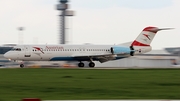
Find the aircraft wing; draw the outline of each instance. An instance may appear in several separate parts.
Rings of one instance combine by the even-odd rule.
[[[123,54],[120,56],[112,54],[75,54],[73,55],[72,56],[72,57],[77,59],[78,60],[87,60],[92,61],[90,60],[97,61],[98,61],[102,63],[105,62],[112,60],[116,60],[118,57],[118,59],[127,57],[127,54]]]

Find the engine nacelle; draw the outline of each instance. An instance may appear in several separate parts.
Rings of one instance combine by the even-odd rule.
[[[134,55],[131,53],[135,51],[128,47],[111,47],[111,53],[114,54],[130,54],[132,56]]]

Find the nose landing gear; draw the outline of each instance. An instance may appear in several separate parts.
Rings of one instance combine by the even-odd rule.
[[[24,66],[24,64],[20,64],[20,67],[23,68]]]

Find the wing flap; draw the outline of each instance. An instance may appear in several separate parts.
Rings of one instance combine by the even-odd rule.
[[[71,56],[74,57],[95,57],[100,56],[113,55],[111,54],[75,54]]]
[[[116,59],[117,55],[109,54],[75,54],[71,56],[78,59],[85,58],[87,59],[88,57],[90,61],[91,60],[102,62],[100,63],[106,62],[110,60],[112,60]]]

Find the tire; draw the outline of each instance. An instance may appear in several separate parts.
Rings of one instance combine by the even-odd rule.
[[[90,62],[89,65],[89,67],[95,67],[95,63],[94,62]]]
[[[79,62],[78,67],[84,67],[84,63],[80,63]]]
[[[20,67],[23,68],[24,66],[24,64],[20,64]]]

